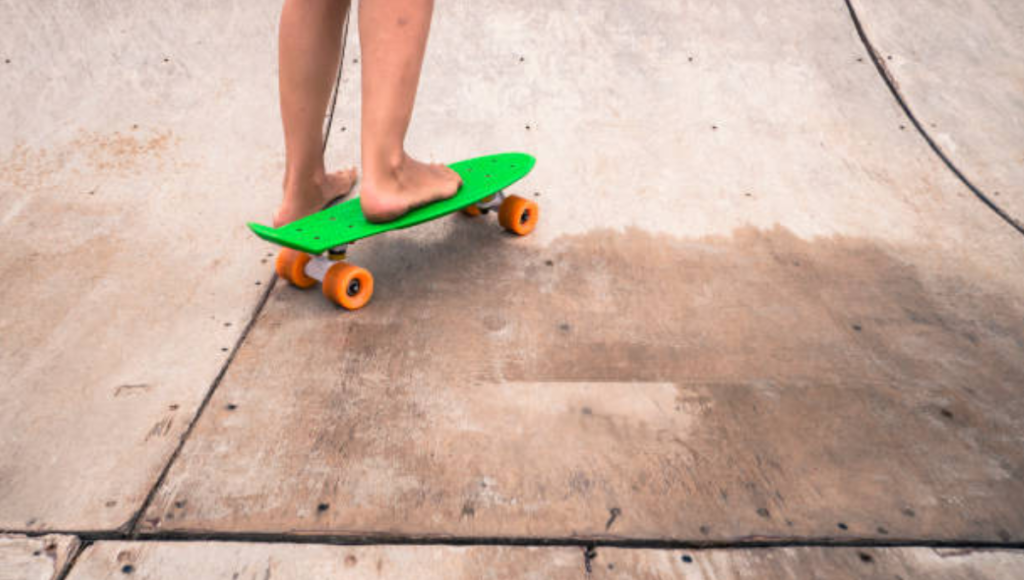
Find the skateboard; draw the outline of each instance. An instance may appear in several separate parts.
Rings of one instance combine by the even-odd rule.
[[[457,212],[473,218],[496,210],[500,225],[513,234],[524,236],[533,231],[539,219],[539,206],[534,201],[515,195],[506,195],[504,190],[531,172],[536,158],[524,153],[501,153],[456,162],[448,166],[462,177],[462,185],[453,197],[417,208],[394,221],[386,223],[370,223],[363,216],[359,198],[353,198],[276,229],[252,221],[247,225],[257,236],[282,247],[276,258],[275,269],[279,276],[298,288],[309,288],[320,281],[323,294],[328,300],[348,310],[356,310],[366,305],[372,296],[374,287],[373,278],[369,271],[346,261],[348,247],[357,241],[389,231],[407,228]]]

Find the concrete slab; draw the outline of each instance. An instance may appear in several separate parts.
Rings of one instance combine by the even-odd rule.
[[[75,536],[47,535],[31,537],[20,535],[0,535],[0,580],[52,580],[58,578],[67,566],[69,561],[79,548],[79,541]]]
[[[157,580],[187,578],[196,580],[230,578],[241,580],[272,578],[278,579],[341,578],[348,580],[421,578],[425,580],[465,580],[486,578],[575,579],[583,577],[583,550],[576,548],[542,548],[487,546],[461,547],[431,546],[341,546],[234,543],[97,542],[86,550],[75,565],[69,580],[124,578]]]
[[[1020,224],[1024,224],[1024,6],[1020,2],[984,0],[954,1],[899,0],[871,1],[851,0],[867,33],[903,97],[935,141],[968,178]]]
[[[535,152],[539,166],[515,192],[538,197],[543,214],[538,232],[526,239],[508,239],[491,223],[452,219],[360,244],[349,255],[376,274],[375,302],[358,313],[339,312],[314,293],[278,287],[142,522],[144,533],[272,530],[361,536],[584,537],[741,540],[763,538],[1024,539],[1024,413],[1019,387],[1024,377],[1024,241],[957,181],[917,135],[899,129],[907,121],[869,63],[843,3],[588,2],[564,0],[537,11],[500,2],[439,4],[412,141],[443,160],[507,148]],[[346,104],[339,119],[351,130],[357,108]],[[508,74],[494,75],[493,62],[506,62]]]
[[[268,216],[279,191],[280,166],[274,43],[278,2],[185,3],[170,11],[159,2],[72,1],[48,6],[3,1],[0,28],[0,272],[0,377],[0,530],[109,530],[123,525],[137,512],[239,336],[270,277],[266,247],[245,231],[244,220]]]
[[[642,578],[646,580],[671,579],[706,580],[794,580],[812,577],[843,580],[887,578],[926,578],[940,580],[1001,580],[1018,577],[1024,566],[1024,553],[1018,550],[993,550],[905,548],[828,548],[813,547],[740,550],[707,550],[685,551],[599,549],[591,563],[593,580]]]

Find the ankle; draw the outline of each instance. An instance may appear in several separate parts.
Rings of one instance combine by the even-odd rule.
[[[392,153],[377,155],[369,157],[364,157],[364,180],[374,183],[379,183],[397,180],[398,176],[402,171],[408,162],[408,156],[403,150],[399,150],[398,153]]]
[[[321,167],[316,169],[303,171],[293,170],[286,169],[283,186],[285,196],[308,196],[315,195],[324,184],[326,180],[325,170]]]

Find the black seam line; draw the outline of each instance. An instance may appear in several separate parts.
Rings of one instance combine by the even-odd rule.
[[[884,61],[875,49],[868,38],[852,4],[851,0],[844,0],[858,35],[872,60],[877,70],[902,110],[933,151],[967,188],[980,200],[1020,234],[1024,235],[1024,226],[991,200],[988,196],[972,183],[958,168],[931,137],[910,109],[906,101],[900,92],[891,73],[886,66]]]
[[[129,535],[122,532],[110,531],[62,530],[33,531],[0,530],[3,534],[18,534],[34,537],[51,534],[74,535],[86,542],[111,541],[130,541],[143,543],[168,542],[252,543],[273,544],[306,544],[352,546],[374,545],[447,546],[576,547],[595,549],[604,548],[699,549],[760,549],[800,547],[847,548],[948,548],[1002,550],[1024,550],[1024,541],[997,541],[970,539],[938,540],[934,539],[894,538],[883,539],[862,537],[847,538],[829,537],[742,537],[718,540],[674,540],[651,538],[526,537],[508,536],[430,536],[371,534],[354,535],[293,532],[230,532],[174,531],[145,532]]]
[[[209,387],[192,420],[180,438],[177,447],[163,467],[156,481],[147,494],[140,508],[130,519],[115,532],[123,539],[136,535],[139,521],[150,506],[157,492],[162,485],[171,467],[178,457],[196,425],[200,420],[212,397],[238,352],[260,315],[278,279],[276,274],[272,274],[245,327],[233,346],[232,350]],[[86,532],[85,534],[75,534],[87,538],[93,537]]]
[[[80,540],[76,546],[74,551],[70,556],[61,570],[54,575],[53,580],[65,580],[70,574],[75,564],[88,547],[92,545],[92,542],[87,540]]]

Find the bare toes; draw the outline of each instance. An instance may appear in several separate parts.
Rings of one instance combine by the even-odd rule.
[[[334,182],[339,186],[346,185],[350,186],[353,185],[357,177],[356,168],[349,168],[349,169],[337,171],[333,173],[329,174],[329,179]]]
[[[357,178],[355,168],[332,173],[327,176],[326,184],[323,190],[325,201],[330,202],[346,195],[350,193],[354,186]]]

